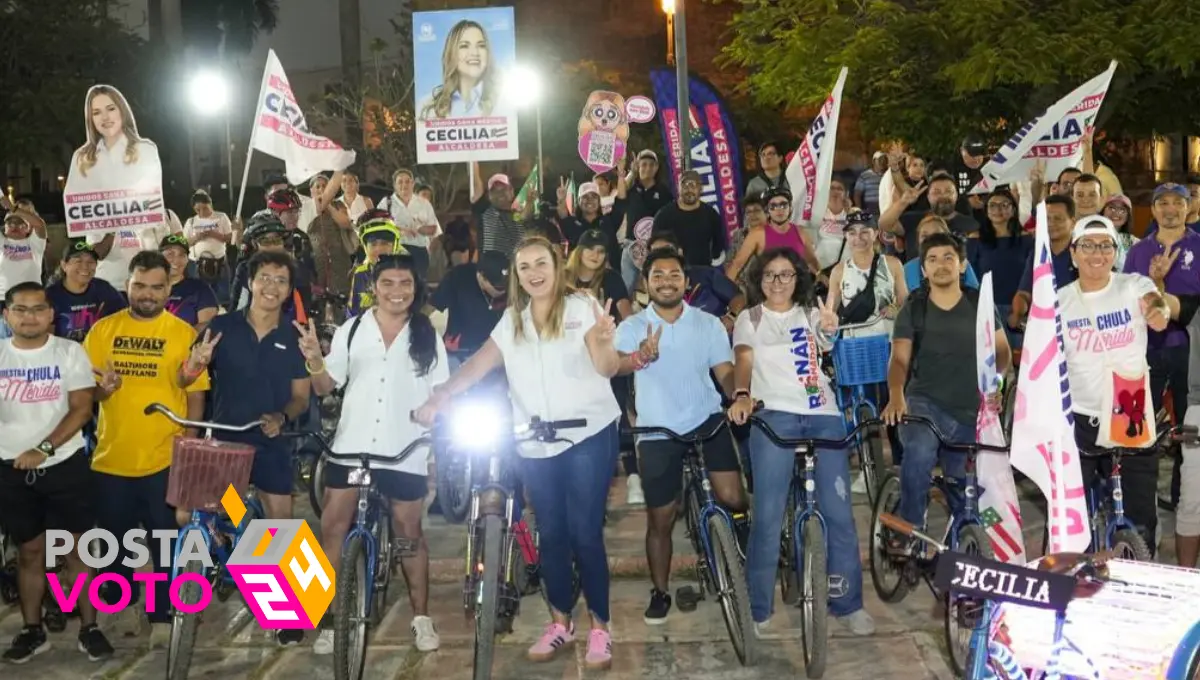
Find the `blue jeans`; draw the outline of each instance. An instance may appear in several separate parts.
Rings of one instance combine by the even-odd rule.
[[[634,261],[631,249],[633,242],[631,241],[624,245],[621,260],[621,276],[631,296],[636,289],[640,273],[639,269]]]
[[[777,447],[755,426],[750,436],[750,454],[755,483],[752,512],[753,518],[747,558],[747,575],[752,616],[757,623],[767,621],[772,615],[784,512],[795,465],[795,451]],[[849,455],[846,450],[818,449],[815,476],[817,505],[825,521],[830,591],[829,611],[836,616],[848,615],[862,608],[862,565],[851,505]],[[845,426],[840,416],[826,415],[801,416],[785,412],[765,410],[760,415],[781,438],[839,439],[845,436]]]
[[[899,510],[901,518],[919,527],[924,526],[932,473],[940,459],[945,477],[961,481],[965,479],[966,454],[961,451],[952,451],[943,449],[934,434],[924,424],[899,425],[900,437],[905,451],[900,473],[901,491]],[[908,414],[924,417],[932,421],[946,438],[953,442],[976,442],[976,427],[975,422],[965,423],[960,422],[930,400],[919,395],[907,398]],[[952,510],[962,507],[957,497],[948,499]]]
[[[521,475],[537,518],[542,579],[549,603],[558,612],[569,613],[574,609],[572,563],[578,565],[583,594],[595,620],[606,623],[610,620],[609,599],[609,569],[604,541],[604,521],[609,489],[618,454],[618,430],[615,422],[596,434],[575,444],[559,455],[548,458],[526,458],[521,460]]]

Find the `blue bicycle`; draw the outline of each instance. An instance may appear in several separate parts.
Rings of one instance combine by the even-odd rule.
[[[886,386],[891,343],[889,334],[880,334],[862,337],[846,337],[839,335],[832,349],[835,391],[838,407],[848,430],[857,430],[861,424],[869,423],[853,441],[853,450],[857,457],[862,471],[869,504],[873,505],[883,480],[889,470],[884,454],[882,425],[878,423],[879,407],[867,388],[878,385]],[[839,326],[839,333],[875,325],[882,317],[877,316],[862,323]]]
[[[262,426],[260,421],[234,426],[183,419],[161,404],[153,403],[144,409],[146,415],[159,413],[181,427],[206,430],[204,439],[177,439],[173,453],[167,502],[174,507],[191,510],[189,522],[180,529],[173,556],[171,580],[185,573],[197,574],[210,583],[218,600],[225,601],[236,591],[236,583],[224,567],[251,520],[265,516],[261,504],[248,489],[254,454],[254,447],[218,441],[211,438],[213,431],[245,432]],[[188,676],[201,614],[173,610],[167,658],[167,680],[184,680]],[[208,569],[200,561],[190,560],[180,568],[179,560],[185,537],[193,530],[201,536],[214,566]],[[235,525],[220,506],[221,498],[230,485],[240,490],[247,510],[240,523]],[[202,587],[189,580],[180,588],[179,599],[185,605],[198,605],[203,595]]]
[[[781,565],[782,594],[785,604],[799,604],[802,611],[801,630],[807,678],[823,677],[827,653],[829,587],[827,565],[826,525],[817,503],[815,473],[817,449],[845,449],[869,427],[879,427],[880,420],[862,421],[841,440],[806,439],[786,439],[776,434],[767,422],[752,414],[749,421],[779,447],[794,449],[796,456],[796,465],[785,511],[782,540]]]
[[[757,661],[758,649],[751,616],[743,560],[735,536],[734,520],[729,511],[718,503],[713,494],[703,456],[703,444],[728,428],[728,421],[722,418],[707,432],[699,432],[686,436],[663,427],[633,427],[628,431],[634,435],[656,434],[665,436],[687,447],[684,459],[683,486],[683,508],[687,534],[698,558],[697,569],[700,586],[698,595],[688,586],[679,589],[677,596],[680,611],[692,611],[708,590],[716,595],[736,654],[744,666],[753,666]]]

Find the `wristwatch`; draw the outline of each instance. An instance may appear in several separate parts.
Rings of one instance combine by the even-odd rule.
[[[44,440],[37,446],[37,450],[49,457],[54,457],[56,450],[52,442],[48,440]]]

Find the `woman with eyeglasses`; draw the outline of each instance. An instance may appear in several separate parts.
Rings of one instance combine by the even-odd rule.
[[[429,425],[455,395],[461,394],[496,369],[503,367],[510,387],[514,422],[527,424],[534,416],[546,421],[586,419],[586,426],[557,433],[564,442],[528,441],[519,446],[521,478],[537,514],[544,584],[553,620],[527,654],[532,661],[548,662],[576,640],[576,629],[572,619],[572,563],[577,564],[591,622],[584,662],[587,669],[608,669],[612,662],[609,596],[609,572],[603,527],[608,495],[618,453],[617,422],[620,412],[608,381],[620,369],[621,357],[613,346],[616,324],[605,308],[588,295],[571,293],[558,249],[542,237],[529,237],[516,247],[509,279],[509,308],[483,347],[417,411],[417,420]]]
[[[1021,276],[1034,248],[1034,236],[1025,233],[1017,215],[1017,199],[1005,189],[997,189],[987,196],[985,204],[987,219],[980,224],[979,238],[968,246],[969,267],[979,278],[991,271],[994,300],[998,301],[997,307],[1002,319],[1007,319],[1011,311],[1011,301],[1019,289]],[[1021,338],[1020,329],[1010,329],[1009,340],[1014,349],[1020,347]]]
[[[1129,198],[1122,194],[1110,197],[1102,209],[1101,214],[1112,222],[1117,232],[1117,243],[1118,251],[1115,263],[1116,271],[1124,271],[1125,260],[1129,251],[1140,239],[1131,233],[1133,226],[1132,204]]]
[[[878,230],[873,216],[856,211],[849,216],[845,229],[846,242],[849,246],[849,256],[834,266],[830,276],[828,303],[837,312],[840,325],[861,324],[875,317],[881,317],[869,326],[846,331],[847,337],[859,337],[891,333],[893,320],[908,294],[902,265],[897,258],[880,253],[878,247]]]
[[[212,289],[204,282],[187,275],[189,240],[187,236],[171,234],[162,240],[159,249],[170,265],[170,278],[171,290],[165,306],[166,310],[201,331],[218,312],[218,302]]]
[[[791,222],[792,210],[792,194],[787,188],[775,187],[763,193],[761,206],[767,211],[765,225],[760,229],[748,232],[732,262],[727,265],[725,273],[730,280],[737,281],[750,261],[765,251],[781,248],[788,248],[794,251],[811,267],[817,267],[817,256],[810,236],[806,230]]]
[[[813,278],[801,258],[787,247],[767,251],[750,276],[765,301],[742,312],[737,318],[733,339],[735,354],[734,385],[735,401],[728,412],[732,422],[745,424],[759,400],[765,409],[759,414],[780,437],[844,438],[845,427],[828,380],[819,363],[820,350],[828,348],[839,321],[833,306],[824,303],[812,308]],[[758,633],[768,628],[773,613],[783,517],[795,466],[795,451],[775,446],[758,428],[752,428],[749,451],[755,483],[752,512],[753,518],[746,567],[752,618]],[[841,450],[818,450],[816,465],[816,496],[824,517],[830,584],[829,610],[855,635],[871,635],[875,630],[873,619],[863,610],[861,557],[851,504],[848,454]]]

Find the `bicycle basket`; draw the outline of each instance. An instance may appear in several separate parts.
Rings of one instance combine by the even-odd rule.
[[[172,463],[169,474],[167,500],[168,504],[176,508],[189,511],[217,509],[227,488],[232,484],[241,496],[248,490],[255,450],[253,446],[210,439],[177,437],[174,442]]]
[[[843,387],[886,383],[891,344],[890,337],[885,334],[839,339],[834,346],[833,351],[836,385]]]

